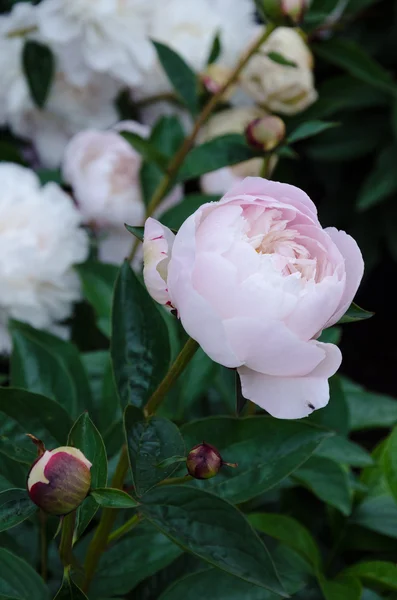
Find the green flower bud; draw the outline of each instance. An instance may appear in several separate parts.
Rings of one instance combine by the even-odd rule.
[[[47,513],[61,516],[69,513],[76,509],[83,501],[89,492],[91,483],[91,475],[90,470],[92,465],[79,449],[65,446],[49,451],[45,451],[32,466],[28,476],[27,487],[30,498],[33,502]]]
[[[284,122],[278,117],[269,115],[261,118],[258,118],[250,122],[245,131],[248,143],[254,147],[266,152],[274,150],[285,137],[286,130]]]

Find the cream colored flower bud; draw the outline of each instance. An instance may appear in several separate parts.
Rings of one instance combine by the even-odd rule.
[[[313,57],[302,37],[296,30],[286,27],[278,27],[270,36],[255,55],[251,59],[241,75],[240,81],[247,94],[251,96],[257,103],[276,113],[292,115],[303,111],[317,99],[317,93],[314,87],[314,80],[312,71],[313,65]],[[275,61],[272,55],[279,55],[293,64],[285,65]]]
[[[307,0],[280,0],[281,4],[281,8],[283,16],[290,20],[294,23],[300,23],[309,4]]]
[[[207,66],[205,70],[200,75],[200,79],[208,92],[215,94],[219,92],[222,87],[227,81],[232,73],[232,69],[220,64],[214,63]],[[226,102],[230,99],[235,91],[236,86],[232,84],[222,96],[222,100]]]
[[[257,148],[266,152],[273,150],[278,146],[285,136],[286,130],[284,122],[277,116],[270,115],[262,118],[256,119],[250,123],[246,129],[246,136],[248,143]]]

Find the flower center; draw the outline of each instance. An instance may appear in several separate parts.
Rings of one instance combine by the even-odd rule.
[[[297,273],[306,280],[316,280],[317,270],[317,261],[316,257],[312,257],[310,252],[305,246],[298,231],[288,228],[288,221],[282,219],[281,212],[275,209],[265,211],[258,220],[251,224],[251,228],[248,234],[249,242],[260,255],[273,255],[276,268],[281,271],[284,276],[288,276]]]

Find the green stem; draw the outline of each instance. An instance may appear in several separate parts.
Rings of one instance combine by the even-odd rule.
[[[137,526],[142,519],[142,515],[136,514],[121,526],[109,535],[108,540],[108,544],[116,541]]]
[[[72,551],[73,543],[73,538],[76,520],[76,509],[74,511],[68,514],[63,517],[61,532],[61,537],[59,549],[60,558],[63,565],[66,568],[73,564],[74,562]]]
[[[108,509],[103,510],[102,515],[94,536],[89,546],[87,553],[84,567],[85,571],[85,579],[82,587],[83,591],[87,592],[89,588],[101,557],[106,548],[111,531],[118,513],[118,509]],[[112,482],[112,487],[120,489],[123,487],[124,480],[128,470],[129,466],[128,456],[126,447],[124,445],[119,460]]]
[[[40,543],[41,565],[41,575],[43,580],[46,581],[47,579],[47,562],[48,554],[47,531],[47,515],[41,509],[39,513],[40,529]]]
[[[151,199],[148,205],[146,217],[150,217],[154,212],[162,200],[173,183],[179,170],[183,163],[186,156],[193,145],[201,128],[216,107],[223,99],[224,95],[235,82],[251,58],[268,38],[277,26],[269,22],[264,32],[245,52],[225,83],[221,87],[209,100],[205,105],[195,121],[192,131],[185,139],[177,152],[172,159],[165,174],[155,190]],[[127,260],[131,261],[134,257],[139,245],[139,240],[135,240]]]
[[[272,154],[270,153],[264,157],[260,173],[260,177],[267,179],[271,178],[270,177],[271,167],[271,162]]]
[[[197,350],[199,346],[197,342],[191,338],[189,338],[162,381],[149,399],[145,407],[144,411],[147,416],[154,414],[166,395],[192,358]]]

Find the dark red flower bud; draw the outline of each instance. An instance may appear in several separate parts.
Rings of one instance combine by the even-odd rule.
[[[222,458],[218,450],[210,444],[203,442],[192,448],[188,455],[186,463],[188,472],[191,476],[197,479],[208,479],[214,477],[224,465],[232,467],[237,467],[237,463],[225,463]]]
[[[89,492],[91,483],[90,463],[81,451],[73,447],[66,446],[49,451],[45,451],[32,466],[28,477],[27,486],[30,499],[47,513],[57,515],[64,515],[76,509],[83,501]]]

